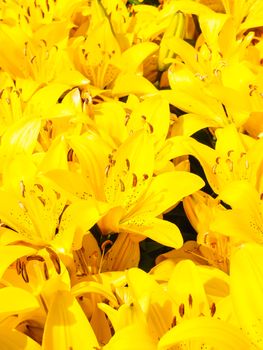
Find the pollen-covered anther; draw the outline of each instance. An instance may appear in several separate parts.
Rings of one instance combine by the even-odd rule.
[[[16,270],[18,275],[20,275],[22,271],[22,264],[20,259],[18,258],[16,261]]]
[[[257,91],[257,86],[252,84],[249,84],[249,88],[250,90],[249,94],[251,97],[253,93]]]
[[[72,148],[70,149],[69,150],[67,156],[67,161],[72,162],[73,160],[73,156],[74,152]]]
[[[19,200],[18,204],[20,208],[26,212],[27,212],[27,210],[24,204],[20,201]]]
[[[119,178],[120,187],[120,191],[123,192],[125,191],[125,187],[124,182],[120,179]]]
[[[105,169],[105,176],[108,177],[110,168],[112,166],[108,165],[107,165]]]
[[[228,167],[230,172],[233,172],[233,161],[231,159],[227,158],[226,161],[226,163]]]
[[[177,322],[176,317],[175,315],[172,320],[171,327],[172,327],[176,326]]]
[[[25,186],[23,181],[21,180],[19,184],[20,185],[20,189],[22,197],[25,197]]]
[[[189,307],[192,308],[193,303],[193,299],[191,294],[189,294],[188,299]]]
[[[216,76],[222,75],[220,74],[222,73],[220,69],[216,68],[213,70],[213,74]]]
[[[26,265],[25,261],[21,262],[21,273],[23,280],[27,283],[29,283],[29,277],[27,272]]]
[[[147,124],[149,128],[149,132],[152,133],[154,132],[154,127],[153,129],[152,123],[151,125],[148,121]]]
[[[227,152],[227,156],[230,157],[231,155],[234,151],[235,150],[230,150]]]
[[[126,159],[125,161],[126,163],[127,169],[129,172],[130,167],[130,163],[129,159]]]
[[[27,40],[24,44],[24,55],[27,56],[28,44]]]
[[[216,174],[217,164],[214,164],[212,167],[212,173],[215,174]]]
[[[183,317],[185,312],[185,307],[183,303],[181,305],[180,303],[179,309],[179,313],[181,317]]]
[[[143,180],[147,180],[149,177],[147,174],[143,174]]]
[[[59,257],[58,256],[51,248],[47,247],[46,248],[46,249],[54,266],[57,273],[59,274],[61,273],[61,269]]]
[[[211,317],[213,317],[215,314],[216,310],[216,306],[214,302],[213,302],[210,308],[211,313]]]
[[[49,274],[46,262],[44,262],[43,267],[44,275],[46,280],[50,279],[49,278]]]
[[[26,259],[28,261],[33,261],[33,260],[37,261],[44,262],[44,258],[42,256],[36,255],[29,255],[31,256],[27,256]]]
[[[138,179],[137,178],[136,174],[133,173],[132,175],[133,177],[132,185],[134,188],[137,184]]]
[[[46,203],[45,199],[40,196],[37,197],[44,207],[46,204]]]

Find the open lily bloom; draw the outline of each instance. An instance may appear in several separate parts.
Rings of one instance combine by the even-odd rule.
[[[261,259],[263,251],[262,246],[254,243],[248,243],[243,245],[232,254],[231,261],[230,275],[231,295],[235,311],[242,330],[251,341],[251,348],[256,349],[261,349],[263,345],[262,336],[262,315],[263,313],[261,299],[262,301],[262,272],[263,274]]]
[[[261,192],[261,180],[260,171],[262,164],[262,148],[263,144],[261,139],[257,140],[237,132],[233,124],[228,126],[217,130],[215,135],[217,139],[215,147],[215,150],[191,138],[177,136],[169,139],[170,146],[170,158],[187,154],[192,155],[198,159],[202,166],[210,186],[217,195],[227,184],[237,180],[247,180]]]
[[[262,244],[263,240],[262,232],[263,224],[262,216],[263,212],[262,201],[262,195],[259,194],[251,184],[246,181],[237,181],[228,186],[220,192],[219,196],[223,201],[231,206],[231,209],[222,211],[218,210],[215,214],[214,220],[211,224],[211,229],[226,235],[230,237],[237,246],[245,242],[254,242]]]
[[[94,184],[94,192],[96,198],[107,203],[108,207],[107,214],[102,217],[98,224],[103,234],[107,234],[124,232],[133,235],[141,240],[140,235],[148,237],[163,244],[174,247],[180,247],[182,243],[182,239],[179,229],[173,224],[157,217],[178,203],[184,197],[194,192],[203,186],[203,181],[198,177],[187,172],[179,171],[170,171],[153,177],[154,163],[154,152],[152,139],[147,132],[140,130],[131,135],[116,151],[109,155],[105,169],[99,161],[98,167],[94,168],[98,159],[93,164],[93,174],[97,173],[96,177],[91,177],[91,180]],[[76,152],[79,158],[79,154],[85,163],[82,165],[84,169],[89,169],[90,159],[96,159],[96,155],[92,149],[88,152],[93,156],[89,159],[83,152]],[[85,191],[87,194],[87,186],[80,191],[80,183],[75,181],[70,181],[77,184],[72,187],[66,186],[67,191],[73,193],[79,192],[80,197]],[[58,183],[58,176],[63,173],[54,171],[46,174]],[[67,175],[72,178],[79,178],[78,174],[71,173]],[[81,143],[77,148],[81,151]],[[176,183],[180,183],[180,187],[175,186]]]
[[[173,37],[168,45],[170,50],[173,50],[181,58],[176,58],[174,63],[169,70],[169,80],[172,91],[168,91],[160,92],[167,96],[173,105],[188,113],[181,118],[181,123],[190,124],[190,120],[193,124],[192,127],[200,128],[207,127],[220,127],[225,126],[230,123],[235,123],[237,127],[242,127],[248,119],[251,112],[255,112],[257,107],[254,104],[251,89],[254,86],[257,79],[255,72],[252,68],[248,54],[251,49],[254,32],[250,32],[242,37],[237,39],[233,20],[227,16],[222,14],[215,14],[211,10],[200,14],[199,19],[202,35],[196,43],[195,48],[181,39]],[[235,103],[238,99],[239,103]]]
[[[144,79],[142,76],[142,64],[146,58],[154,53],[159,47],[153,43],[143,43],[130,47],[123,51],[116,36],[112,31],[110,22],[103,9],[100,4],[94,5],[91,10],[97,15],[94,15],[85,35],[74,37],[70,39],[68,49],[73,62],[76,68],[90,80],[91,84],[95,89],[91,89],[91,94],[101,94],[103,89],[111,89],[118,76],[121,80],[125,77],[130,77],[131,81],[136,81],[137,74],[139,74],[139,81]],[[155,91],[154,87],[145,79],[145,83],[151,91]],[[118,85],[112,90],[113,94],[118,94],[119,88],[119,83],[115,83]]]
[[[124,334],[130,339],[130,329],[141,323],[143,341],[148,343],[149,349],[171,349],[198,349],[202,346],[208,349],[233,349],[236,344],[243,350],[249,345],[249,341],[237,327],[226,321],[228,317],[221,308],[217,307],[215,303],[208,300],[198,268],[191,262],[187,260],[177,264],[172,273],[166,286],[158,284],[153,277],[138,269],[132,269],[127,272],[128,289],[130,293],[128,304],[121,306],[117,311],[104,304],[100,304],[100,308],[107,314],[115,330],[115,334],[105,349],[114,349],[118,346],[130,349],[128,345],[124,345]],[[217,282],[219,287],[219,275],[213,274],[213,270],[207,270],[209,276],[206,282],[207,286],[215,284],[213,277],[217,276]],[[185,280],[185,271],[187,271],[190,280]],[[225,297],[217,299],[219,305]],[[206,331],[211,328],[211,332]]]

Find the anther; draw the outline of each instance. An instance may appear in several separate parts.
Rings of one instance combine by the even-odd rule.
[[[147,180],[149,177],[147,174],[143,174],[143,180]]]
[[[213,175],[214,174],[216,174],[217,164],[214,164],[212,168]]]
[[[27,256],[26,260],[28,261],[32,261],[34,260],[42,262],[44,261],[44,258],[42,256],[36,255],[30,255],[32,256]]]
[[[230,150],[227,152],[227,156],[230,157],[231,155],[234,151],[235,150]]]
[[[247,158],[245,161],[245,168],[248,169],[249,167],[249,163]]]
[[[119,178],[120,188],[121,192],[124,192],[125,191],[125,187],[124,182],[120,179]]]
[[[130,163],[129,159],[124,160],[126,161],[126,165],[129,172],[130,167]]]
[[[22,262],[21,267],[21,274],[23,279],[27,284],[29,281],[29,277],[26,269],[26,265],[25,262]]]
[[[40,184],[34,184],[34,186],[36,186],[42,193],[44,189],[42,185]]]
[[[22,260],[18,259],[16,261],[16,270],[18,275],[20,275],[20,274],[22,270],[22,266],[21,261]]]
[[[45,279],[48,280],[49,278],[49,274],[46,262],[44,262],[43,267]]]
[[[150,133],[153,133],[154,131],[154,127],[153,129],[152,123],[151,125],[148,121],[147,124],[149,128]]]
[[[61,272],[61,268],[59,259],[58,255],[51,249],[52,248],[46,247],[46,249],[54,266],[57,273],[60,274]]]
[[[192,307],[193,303],[193,299],[191,294],[189,294],[188,299],[189,307]]]
[[[232,160],[228,158],[227,160],[226,158],[226,163],[228,166],[230,172],[234,171],[233,170],[233,161]]]
[[[110,167],[110,165],[107,165],[105,169],[105,175],[107,178],[109,173]]]
[[[134,174],[132,174],[133,178],[132,186],[135,187],[137,184],[137,178],[136,174],[132,173]]]
[[[21,179],[20,183],[19,183],[22,196],[23,197],[25,197],[25,186],[23,181]]]
[[[125,119],[125,124],[124,122],[125,126],[127,126],[128,123],[130,118],[130,114],[126,114]]]
[[[185,312],[185,308],[183,302],[181,305],[180,303],[179,309],[179,313],[181,317],[183,317]]]
[[[67,161],[72,162],[73,160],[73,156],[74,152],[72,148],[70,148],[67,155]]]
[[[43,206],[47,205],[46,204],[45,198],[44,200],[41,196],[36,197],[39,199]]]
[[[176,326],[177,323],[176,316],[174,316],[172,321],[171,326],[172,327]]]
[[[216,163],[216,164],[220,164],[219,163],[221,157],[217,156],[219,157],[216,157],[216,161],[215,159]]]
[[[19,200],[18,204],[20,208],[26,212],[27,212],[27,210],[23,203],[20,201]]]
[[[210,309],[211,311],[211,316],[213,317],[216,311],[216,306],[214,302],[213,302]]]

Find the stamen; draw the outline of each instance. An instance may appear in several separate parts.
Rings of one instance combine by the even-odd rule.
[[[192,307],[193,303],[193,299],[191,294],[190,293],[188,298],[189,306],[190,307]]]
[[[130,116],[128,113],[125,118],[125,125],[126,127],[130,118]]]
[[[245,168],[248,169],[249,167],[249,163],[247,158],[245,161]]]
[[[23,280],[27,283],[29,283],[29,278],[26,268],[26,263],[24,262],[22,262],[21,267],[21,272]]]
[[[229,168],[229,171],[232,172],[233,172],[233,161],[232,160],[228,158],[227,160],[226,158],[226,162]]]
[[[22,266],[21,261],[19,258],[16,260],[16,270],[18,275],[20,275],[22,270]]]
[[[234,151],[235,150],[230,150],[227,152],[227,156],[230,157],[231,155]]]
[[[148,121],[147,124],[148,126],[151,134],[152,133],[154,132],[154,127],[153,129],[152,123],[151,125]]]
[[[47,247],[46,248],[46,249],[54,266],[57,273],[59,274],[61,273],[61,269],[59,257],[58,256],[51,248]]]
[[[32,256],[27,256],[26,260],[28,261],[32,261],[34,260],[42,262],[44,261],[44,258],[42,256],[36,255],[30,255]]]
[[[39,199],[43,206],[45,206],[46,202],[45,203],[45,199],[44,199],[40,196],[36,197]]]
[[[177,323],[176,316],[174,316],[172,321],[171,326],[172,327],[176,326]]]
[[[46,262],[44,262],[43,267],[45,279],[48,280],[49,278],[49,274]]]
[[[213,175],[214,174],[216,174],[217,164],[214,164],[212,168]]]
[[[23,197],[25,197],[25,186],[23,181],[21,179],[20,184],[20,188],[22,196]]]
[[[72,162],[73,160],[73,154],[74,152],[72,148],[70,148],[67,155],[67,161]]]
[[[135,187],[136,187],[137,183],[137,178],[136,174],[133,173],[132,176],[133,174],[133,181],[132,186]]]
[[[120,188],[121,192],[124,192],[125,191],[125,187],[124,182],[120,179],[119,178]]]
[[[147,180],[149,177],[147,174],[143,174],[143,180]]]
[[[129,159],[124,160],[126,161],[126,165],[129,172],[130,167],[130,163]]]
[[[183,317],[185,312],[185,308],[183,302],[181,305],[180,303],[179,309],[179,313],[181,317]]]
[[[109,173],[110,167],[110,165],[107,165],[105,169],[105,175],[107,178]]]
[[[27,211],[27,210],[23,203],[20,201],[18,203],[19,207],[25,211],[26,213]]]
[[[211,316],[213,317],[216,311],[216,306],[214,302],[213,302],[210,309],[211,311]]]

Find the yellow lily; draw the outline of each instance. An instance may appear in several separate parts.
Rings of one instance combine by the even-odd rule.
[[[122,232],[129,233],[140,239],[140,235],[149,237],[163,244],[178,247],[182,244],[182,239],[178,229],[175,225],[166,221],[157,218],[162,213],[178,203],[182,198],[197,190],[203,185],[203,181],[198,177],[187,172],[179,171],[172,171],[153,177],[154,161],[154,153],[152,140],[149,134],[142,130],[140,130],[131,135],[114,153],[109,155],[107,167],[100,167],[94,169],[94,173],[99,173],[93,181],[96,179],[96,188],[99,192],[94,191],[98,199],[108,203],[108,212],[98,223],[103,234],[107,234],[117,232]],[[90,161],[83,152],[75,152],[82,156],[86,170]],[[63,172],[51,172],[47,175],[58,183],[57,176]],[[185,184],[179,188],[173,184],[180,182]],[[67,185],[68,192],[75,192],[74,186],[71,190]],[[71,172],[70,177],[74,178],[74,174]],[[96,159],[95,153],[92,159]],[[84,187],[82,193],[86,191]]]
[[[211,224],[211,229],[228,236],[233,240],[233,244],[238,245],[242,244],[242,242],[256,242],[262,244],[263,240],[262,233],[263,222],[262,217],[262,202],[260,193],[249,183],[246,181],[237,181],[228,186],[220,192],[219,196],[223,201],[231,206],[231,209],[227,210],[218,210],[215,214],[214,220]]]
[[[169,98],[170,102],[188,114],[178,119],[187,126],[192,123],[193,132],[208,126],[213,127],[221,127],[233,122],[239,127],[243,127],[249,117],[251,112],[258,111],[254,101],[255,97],[251,89],[256,85],[257,78],[249,57],[252,41],[255,35],[252,31],[237,40],[233,20],[222,14],[215,14],[211,10],[199,15],[199,19],[202,35],[197,42],[195,48],[178,38],[171,39],[167,46],[182,58],[175,59],[175,63],[170,67],[168,74],[172,91],[166,91],[160,92]],[[191,94],[191,101],[188,99]]]
[[[234,252],[231,258],[230,274],[231,296],[233,301],[234,309],[242,331],[249,339],[251,342],[251,348],[256,349],[262,349],[263,344],[262,335],[262,322],[261,318],[263,313],[261,301],[263,292],[261,283],[263,274],[261,258],[263,250],[262,246],[254,243],[248,243],[243,245]]]
[[[237,180],[247,180],[261,192],[261,179],[259,175],[262,162],[262,148],[263,144],[261,139],[257,140],[237,132],[233,124],[227,127],[217,130],[215,134],[217,139],[216,143],[215,150],[190,138],[177,136],[169,139],[170,147],[170,153],[169,157],[173,158],[182,155],[189,154],[195,156],[200,162],[203,168],[209,184],[213,190],[217,194],[228,184]]]
[[[54,295],[53,300],[47,318],[44,331],[42,348],[46,350],[61,349],[61,350],[68,349],[83,349],[83,347],[87,349],[98,348],[99,346],[95,335],[86,316],[77,301],[69,291],[57,291]],[[87,336],[83,336],[85,333]]]

